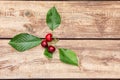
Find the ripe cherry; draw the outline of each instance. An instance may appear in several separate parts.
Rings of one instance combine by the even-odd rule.
[[[41,46],[45,48],[48,47],[48,44],[46,40],[44,40],[41,42]]]
[[[55,51],[55,47],[53,46],[48,46],[48,50],[51,54],[52,53]]]
[[[52,35],[53,34],[49,33],[45,36],[45,38],[47,42],[51,42],[52,40]]]

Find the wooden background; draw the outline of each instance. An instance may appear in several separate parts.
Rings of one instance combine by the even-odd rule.
[[[0,1],[0,78],[120,78],[120,1],[49,1]],[[26,32],[37,36],[43,38],[47,33],[51,32],[47,26],[45,22],[46,14],[49,9],[54,6],[56,6],[62,18],[62,23],[59,28],[57,28],[54,32],[54,36],[61,39],[56,45],[58,46],[56,47],[62,47],[71,49],[76,52],[77,56],[78,54],[80,66],[78,67],[70,65],[65,64],[61,62],[60,63],[58,51],[55,52],[54,57],[52,60],[48,60],[43,54],[44,49],[40,46],[38,46],[22,53],[18,52],[9,45],[8,44],[9,40],[15,35],[19,33]]]

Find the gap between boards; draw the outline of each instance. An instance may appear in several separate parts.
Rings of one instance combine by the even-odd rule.
[[[55,39],[64,40],[120,40],[120,38],[57,38]],[[11,38],[0,38],[0,40],[9,40],[13,38]],[[44,39],[46,38],[42,38],[40,39]]]

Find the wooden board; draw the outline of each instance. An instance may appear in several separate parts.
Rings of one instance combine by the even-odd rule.
[[[77,55],[79,59],[79,63],[80,63],[79,67],[73,66],[60,62],[59,57],[58,51],[55,52],[54,57],[52,60],[48,60],[43,54],[44,49],[40,46],[34,48],[30,50],[26,51],[22,53],[18,52],[8,45],[9,40],[0,40],[0,78],[119,78],[120,76],[120,41],[109,41],[105,40],[101,41],[97,40],[81,40],[83,41],[78,40],[74,41],[75,40],[63,40],[59,41],[56,45],[58,48],[62,47],[66,48],[71,49],[76,52]],[[77,46],[72,46],[75,45]]]
[[[40,37],[44,37],[46,33],[50,32],[45,22],[46,14],[49,9],[55,5],[58,10],[62,18],[62,23],[60,27],[55,30],[55,34],[54,36],[61,38],[119,38],[120,36],[120,2],[118,1],[68,1],[50,1],[52,2],[46,1],[4,1],[0,1],[0,37],[3,38],[10,38],[17,34],[23,32],[27,32],[36,35]]]
[[[120,1],[0,1],[0,78],[120,78],[120,23]],[[43,54],[44,49],[40,46],[40,45],[34,48],[27,51],[21,53],[12,48],[8,43],[10,39],[8,38],[11,38],[15,35],[21,33],[29,33],[37,36],[43,38],[47,33],[51,32],[47,26],[45,22],[46,14],[49,9],[54,6],[56,6],[56,7],[60,13],[62,20],[62,22],[59,28],[58,28],[53,32],[55,37],[60,38],[65,40],[60,40],[56,45],[56,47],[60,48],[61,47],[67,48],[72,50],[75,51],[79,59],[79,66],[74,66],[62,63],[59,59],[59,55],[58,51],[55,52],[54,57],[52,60],[48,60]],[[91,39],[96,38],[96,40],[90,40],[89,41],[90,37]],[[109,40],[110,38],[114,39],[118,39],[116,40]],[[83,38],[87,38],[87,40],[82,40]],[[104,38],[107,40],[102,40]]]

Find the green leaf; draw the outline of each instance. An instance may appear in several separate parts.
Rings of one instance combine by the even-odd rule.
[[[22,34],[19,34],[12,38],[9,43],[12,47],[16,49],[17,51],[22,52],[24,51],[32,48],[39,45],[41,43],[41,39],[35,36],[25,33],[20,33]]]
[[[59,56],[61,61],[65,63],[78,66],[78,60],[76,54],[71,50],[63,48],[59,48]]]
[[[52,58],[52,56],[53,54],[47,51],[49,50],[45,49],[44,54],[47,58]]]
[[[61,18],[58,12],[57,13],[57,9],[54,7],[52,7],[48,12],[46,18],[46,22],[49,27],[52,31],[59,26],[61,22]]]

